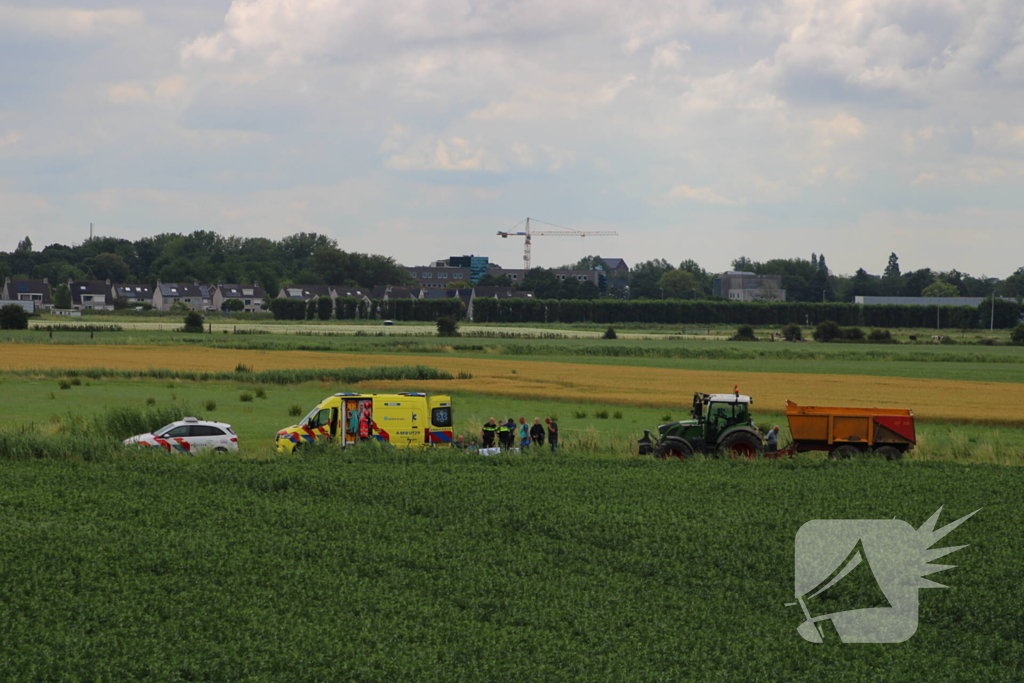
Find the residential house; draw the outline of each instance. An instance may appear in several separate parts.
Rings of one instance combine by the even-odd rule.
[[[69,280],[68,285],[71,294],[72,308],[80,310],[114,310],[113,300],[111,296],[111,281],[81,281]]]
[[[334,288],[335,298],[354,298],[362,300],[367,304],[369,304],[371,299],[370,294],[372,290],[368,289],[339,286]]]
[[[112,305],[119,298],[125,300],[129,307],[137,306],[143,304],[152,305],[153,301],[153,289],[151,286],[142,284],[115,284],[111,286],[110,296]]]
[[[230,299],[237,299],[243,302],[245,312],[260,312],[264,310],[265,291],[255,282],[251,285],[218,284],[214,289],[212,303],[215,310],[223,310],[224,302]]]
[[[715,278],[712,283],[713,295],[726,298],[735,301],[747,302],[757,300],[785,302],[786,298],[786,290],[782,289],[782,275],[759,275],[754,273],[742,271],[729,271]]]
[[[33,303],[33,310],[41,308],[47,309],[52,307],[51,297],[48,279],[19,279],[13,280],[7,276],[0,298],[4,300]]]
[[[205,312],[218,310],[213,303],[215,286],[205,285],[196,282],[190,283],[164,283],[158,280],[153,296],[153,307],[158,310],[169,311],[175,304],[180,302],[190,310]]]
[[[386,300],[396,298],[401,298],[418,299],[423,298],[423,293],[427,290],[418,288],[401,287],[386,285],[376,285],[370,292],[370,299],[375,300]]]
[[[468,286],[472,283],[473,272],[471,268],[459,268],[443,266],[419,266],[406,268],[409,274],[423,288],[431,288],[444,289],[448,287],[449,283],[454,283],[460,286],[464,284]]]
[[[333,301],[337,296],[332,286],[326,285],[295,284],[282,288],[278,294],[278,298],[301,300],[305,302],[315,299],[326,297],[330,297]]]
[[[600,270],[580,270],[550,269],[549,272],[553,273],[559,281],[564,281],[568,279],[574,279],[580,282],[590,282],[599,288],[602,284],[602,279],[604,276],[604,272]],[[528,271],[521,269],[513,269],[491,268],[489,274],[496,277],[506,277],[515,285],[521,283],[525,278]]]

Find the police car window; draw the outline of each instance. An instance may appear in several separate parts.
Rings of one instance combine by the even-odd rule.
[[[161,436],[168,438],[179,438],[187,436],[189,431],[189,427],[190,426],[186,425],[176,427],[165,433]]]
[[[220,436],[223,434],[221,430],[213,426],[199,425],[193,425],[190,431],[190,436],[196,437],[197,436],[203,437],[212,436]]]
[[[159,436],[163,436],[165,432],[166,432],[174,427],[173,423],[161,427],[160,429],[154,431],[153,434]]]

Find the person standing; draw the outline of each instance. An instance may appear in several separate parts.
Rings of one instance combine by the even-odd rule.
[[[541,448],[544,445],[545,435],[544,427],[540,423],[540,417],[534,419],[534,423],[530,430],[530,436],[534,445]]]
[[[553,453],[557,451],[558,439],[558,426],[556,421],[549,417],[544,419],[547,425],[547,436],[550,448]]]
[[[482,448],[490,448],[494,446],[495,439],[498,433],[498,427],[495,421],[495,418],[491,417],[487,423],[483,427],[481,432]]]
[[[508,431],[506,439],[507,439],[507,447],[510,449],[516,447],[516,423],[514,418],[509,418],[506,425]]]
[[[520,417],[518,430],[519,440],[519,445],[521,449],[526,449],[530,446],[531,440],[530,429],[526,422],[525,417]]]
[[[778,443],[780,427],[776,425],[766,434],[766,453],[770,454],[778,452]]]
[[[507,422],[503,421],[498,423],[498,441],[501,448],[509,448],[509,439],[510,433]]]

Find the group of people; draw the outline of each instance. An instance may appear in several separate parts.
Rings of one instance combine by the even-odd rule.
[[[508,418],[507,421],[499,422],[492,417],[482,426],[479,445],[474,437],[468,444],[461,434],[456,441],[456,445],[471,451],[485,451],[518,449],[541,448],[547,442],[552,452],[556,452],[558,448],[559,435],[557,422],[549,417],[545,418],[543,426],[539,417],[534,419],[532,426],[528,424],[525,417],[518,418],[518,424],[515,418]]]

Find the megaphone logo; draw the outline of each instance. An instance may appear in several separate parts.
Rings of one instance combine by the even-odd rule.
[[[906,641],[915,634],[918,626],[918,589],[946,587],[922,577],[948,569],[955,565],[934,565],[931,561],[965,547],[961,546],[932,549],[933,545],[977,512],[973,512],[936,530],[935,526],[942,510],[941,506],[918,530],[903,520],[815,520],[805,523],[797,532],[795,550],[795,602],[786,606],[800,606],[805,620],[796,629],[804,639],[816,644],[837,639],[844,643],[893,643]]]

